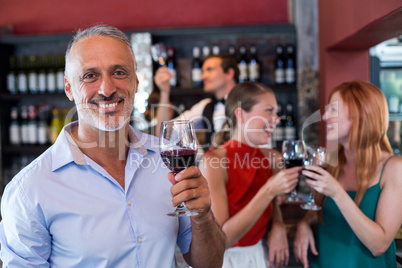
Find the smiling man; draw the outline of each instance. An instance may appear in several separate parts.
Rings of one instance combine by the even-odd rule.
[[[221,267],[226,238],[212,216],[209,192],[206,180],[196,167],[191,167],[175,176],[161,164],[157,138],[139,132],[130,127],[129,122],[138,85],[135,57],[125,34],[116,28],[106,25],[98,25],[76,33],[69,45],[66,54],[65,92],[69,99],[75,102],[79,120],[65,126],[54,145],[16,175],[6,188],[1,202],[2,222],[0,226],[1,256],[4,267],[175,267],[175,245],[178,245],[186,261],[194,267]],[[198,216],[174,218],[165,215],[181,202],[185,202],[188,209],[198,212]]]

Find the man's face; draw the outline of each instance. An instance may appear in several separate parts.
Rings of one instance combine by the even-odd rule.
[[[70,100],[74,100],[77,107],[80,122],[80,126],[85,124],[104,131],[112,131],[120,129],[129,122],[130,115],[133,109],[134,97],[138,85],[138,81],[135,72],[135,64],[133,55],[127,45],[121,41],[110,37],[102,36],[95,36],[82,39],[76,43],[71,52],[69,60],[69,64],[65,80],[66,84],[66,93]]]
[[[204,91],[210,93],[214,94],[222,88],[225,89],[228,82],[231,78],[229,74],[225,73],[221,66],[222,60],[219,58],[209,58],[203,63],[202,70],[202,78],[204,87]]]

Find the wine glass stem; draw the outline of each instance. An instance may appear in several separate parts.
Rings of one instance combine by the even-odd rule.
[[[293,189],[291,192],[291,197],[293,197],[297,196],[297,192],[296,189]]]

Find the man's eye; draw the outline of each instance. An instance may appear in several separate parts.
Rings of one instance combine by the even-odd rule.
[[[96,78],[95,74],[85,74],[82,79],[83,81],[90,82],[95,80]]]
[[[112,74],[116,77],[119,78],[123,78],[127,76],[127,73],[124,71],[118,70],[120,71],[116,71]]]

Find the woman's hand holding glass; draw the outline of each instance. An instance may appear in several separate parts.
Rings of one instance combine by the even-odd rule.
[[[286,169],[289,169],[293,167],[302,167],[303,165],[303,160],[305,159],[306,153],[304,142],[301,140],[285,140],[282,145],[282,153],[283,159],[285,166]],[[296,188],[294,188],[291,192],[290,196],[287,197],[286,202],[302,202],[303,200],[302,198],[298,196]]]
[[[305,160],[304,159],[304,164],[305,166],[312,165],[318,166],[326,170],[327,164],[328,166],[327,161],[326,148],[324,147],[319,146],[315,146],[313,147],[308,147],[307,152],[307,156]],[[314,192],[312,188],[311,189],[309,197],[309,198],[306,204],[301,205],[301,208],[307,210],[320,210],[321,208],[320,206],[315,203]]]
[[[327,171],[323,168],[319,166],[313,165],[307,165],[301,173],[306,176],[306,183],[309,187],[322,194],[331,198],[335,199],[336,194],[340,192],[340,191],[344,191],[342,187],[336,179]]]
[[[298,178],[301,170],[302,170],[302,167],[295,167],[291,168],[282,170],[274,175],[267,181],[265,185],[266,187],[262,188],[262,190],[266,190],[272,197],[273,198],[276,196],[288,193],[293,190],[296,186],[298,182]]]

